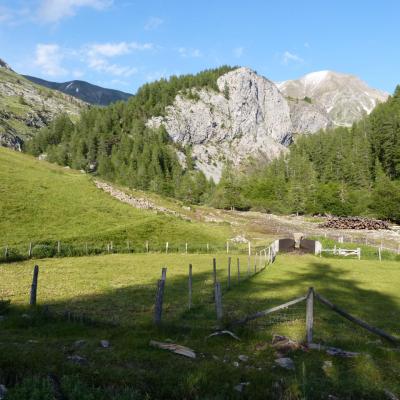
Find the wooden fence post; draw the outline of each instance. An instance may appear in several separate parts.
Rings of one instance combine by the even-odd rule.
[[[86,241],[85,245],[86,255],[88,255],[88,245]]]
[[[156,297],[155,308],[154,321],[156,325],[160,325],[161,323],[162,317],[163,297],[164,293],[165,281],[164,279],[160,279],[157,283],[157,292]]]
[[[110,243],[107,244],[107,250],[109,254],[110,252]]]
[[[215,296],[215,301],[217,320],[219,321],[221,320],[223,316],[222,303],[222,298],[221,287],[219,282],[218,282],[214,284]]]
[[[217,280],[216,262],[216,258],[213,258],[213,281],[214,285],[216,284]]]
[[[113,251],[113,241],[111,241],[110,244],[110,249],[112,253]]]
[[[188,243],[186,243],[185,246],[185,252],[187,255],[188,251]]]
[[[188,286],[189,300],[188,307],[190,311],[192,304],[192,264],[189,264],[189,273]]]
[[[149,253],[149,243],[150,242],[146,241],[146,252]]]
[[[314,297],[314,289],[311,287],[308,292],[307,296],[306,305],[306,331],[307,343],[309,344],[313,342],[313,329]]]
[[[228,255],[229,253],[229,241],[227,241],[226,244],[226,251]]]
[[[31,258],[32,256],[32,242],[30,242],[29,245],[28,253],[28,257]]]
[[[166,254],[168,254],[169,244],[170,243],[166,242]]]
[[[256,252],[254,256],[254,273],[257,273],[257,258],[258,252]]]
[[[361,258],[361,248],[357,248],[358,256],[359,261]]]
[[[229,257],[228,260],[228,289],[230,289],[231,283],[231,257]]]
[[[165,281],[166,280],[167,268],[168,267],[163,267],[162,270],[162,275],[161,279]]]
[[[61,243],[59,240],[57,246],[57,250],[58,256],[60,254],[61,250]]]
[[[248,261],[247,272],[247,276],[251,275],[250,274],[250,263],[251,263],[250,259],[250,255],[248,255]]]
[[[382,260],[381,249],[379,246],[378,251],[378,256],[380,263]]]
[[[237,279],[239,285],[240,282],[240,260],[238,256],[237,261]]]
[[[36,265],[34,267],[33,277],[30,294],[30,304],[31,306],[35,306],[36,304],[37,295],[38,277],[39,271],[39,267],[40,266]]]
[[[6,245],[4,255],[5,259],[7,259],[8,255],[8,245]]]
[[[207,246],[207,254],[209,251],[209,244],[208,242],[206,248]]]
[[[130,244],[128,239],[127,241],[127,249],[129,253],[130,251]]]

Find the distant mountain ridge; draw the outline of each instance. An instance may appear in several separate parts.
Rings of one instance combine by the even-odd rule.
[[[309,73],[296,80],[289,80],[282,82],[277,82],[276,85],[283,95],[291,99],[305,99],[325,111],[335,126],[350,126],[365,115],[370,113],[378,103],[386,101],[388,97],[388,93],[375,89],[371,88],[357,76],[326,70]]]
[[[77,98],[90,104],[97,105],[106,106],[117,101],[126,101],[133,95],[128,93],[113,89],[104,88],[81,80],[76,80],[60,83],[48,81],[43,79],[27,75],[22,75],[27,79],[35,83],[48,88],[59,91]]]

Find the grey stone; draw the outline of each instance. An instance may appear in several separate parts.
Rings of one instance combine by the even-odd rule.
[[[249,359],[249,357],[245,355],[240,355],[239,354],[238,359],[243,362],[247,362]]]
[[[110,344],[108,340],[101,340],[100,343],[101,347],[104,348],[109,348],[110,346]]]
[[[289,370],[293,370],[296,368],[292,359],[287,357],[283,357],[281,358],[275,359],[275,363],[279,365],[281,367]]]

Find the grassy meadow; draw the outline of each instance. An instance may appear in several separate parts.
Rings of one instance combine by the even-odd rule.
[[[223,246],[232,233],[228,224],[204,224],[200,222],[193,223],[180,218],[143,210],[139,210],[120,202],[101,190],[97,189],[88,175],[41,161],[27,155],[18,153],[0,147],[0,228],[1,234],[0,247],[12,246],[27,254],[29,242],[38,243],[54,243],[59,240],[64,244],[78,244],[82,246],[86,243],[93,247],[104,246],[111,241],[118,245],[126,245],[126,240],[130,240],[130,245],[143,249],[145,241],[149,240],[151,246],[164,246],[168,240],[172,246],[189,242],[194,246],[200,244],[204,246],[207,243]]]
[[[10,310],[0,312],[5,317],[0,323],[0,380],[11,388],[7,399],[25,399],[28,391],[33,399],[50,399],[54,392],[48,374],[57,375],[67,399],[265,399],[324,399],[330,396],[349,399],[386,399],[385,391],[400,394],[400,354],[394,346],[350,323],[318,303],[315,307],[315,342],[361,353],[357,357],[349,358],[331,356],[322,351],[295,350],[286,355],[294,360],[295,368],[292,372],[279,367],[275,362],[277,355],[270,342],[274,334],[285,335],[302,342],[305,336],[305,302],[241,327],[231,328],[242,340],[237,341],[228,336],[205,339],[218,327],[213,301],[212,255],[179,254],[116,254],[105,256],[39,260],[38,308],[32,311],[27,304],[33,266],[33,261],[0,265],[0,297],[11,300]],[[333,302],[359,317],[393,335],[399,336],[400,296],[398,289],[400,271],[398,262],[384,261],[318,258],[310,255],[278,255],[276,262],[261,272],[246,279],[247,257],[239,256],[243,279],[237,284],[236,256],[233,255],[231,290],[227,288],[227,255],[217,254],[218,279],[223,287],[224,326],[230,327],[230,322],[251,313],[275,306],[304,294],[310,286]],[[152,323],[156,284],[163,266],[168,267],[162,327],[156,328]],[[176,343],[188,346],[196,351],[198,357],[194,360],[148,346],[151,339]],[[193,307],[188,311],[188,263],[193,264]],[[65,310],[91,317],[87,322],[69,321],[59,316]],[[85,358],[85,362],[78,365],[67,359],[75,354]],[[98,343],[103,339],[110,340],[111,347],[103,350]],[[233,388],[241,382],[248,382],[241,394]],[[238,355],[248,355],[248,361],[239,361]],[[42,311],[47,304],[52,312],[48,315]]]

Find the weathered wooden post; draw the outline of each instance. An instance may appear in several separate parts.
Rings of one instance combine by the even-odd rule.
[[[358,256],[359,261],[361,258],[361,248],[357,248]]]
[[[250,255],[248,255],[248,259],[247,272],[247,276],[251,275],[250,274],[250,265],[251,261],[250,259]]]
[[[209,251],[209,243],[208,242],[206,247],[207,249],[207,254]]]
[[[163,267],[162,270],[162,275],[161,279],[165,281],[166,280],[167,268],[168,267]]]
[[[157,291],[155,304],[155,308],[154,321],[156,325],[160,325],[162,320],[162,314],[163,300],[165,284],[165,280],[164,279],[160,279],[157,283]]]
[[[6,245],[4,255],[5,259],[7,259],[8,255],[8,245]]]
[[[127,251],[130,252],[130,244],[128,239],[127,242]]]
[[[188,243],[186,243],[185,246],[185,252],[187,255],[188,251]]]
[[[227,241],[226,244],[226,251],[228,255],[229,253],[229,241]]]
[[[166,254],[168,254],[169,244],[170,243],[166,242]]]
[[[108,243],[107,246],[107,252],[110,253],[110,243]]]
[[[57,248],[57,254],[60,255],[61,249],[61,243],[62,242],[58,241]]]
[[[314,293],[314,289],[311,287],[308,292],[307,296],[306,305],[306,329],[307,343],[309,344],[313,342],[313,321]]]
[[[88,255],[88,244],[86,241],[85,246],[86,255]]]
[[[251,256],[251,243],[249,240],[248,245],[248,255]]]
[[[113,251],[113,241],[111,241],[110,244],[110,249],[112,253]]]
[[[40,266],[36,265],[34,267],[32,285],[31,284],[30,299],[30,304],[31,306],[35,306],[36,305],[37,295],[38,277],[39,271],[39,267]]]
[[[188,307],[190,311],[192,304],[192,264],[189,264],[189,271],[188,288],[189,298]]]
[[[378,249],[378,256],[380,263],[382,261],[381,248],[380,246]]]
[[[254,256],[254,273],[257,273],[257,260],[258,252],[256,252]]]
[[[219,321],[221,320],[223,316],[222,303],[222,297],[221,286],[219,282],[216,282],[214,286],[215,294],[215,303],[217,320]]]
[[[216,284],[217,280],[216,262],[216,258],[213,258],[213,281],[214,285]]]
[[[237,279],[239,285],[240,282],[240,260],[238,256],[237,261]]]
[[[228,289],[230,289],[231,283],[231,257],[229,257],[228,260]]]
[[[150,242],[146,241],[146,252],[149,253],[149,243]]]
[[[28,257],[31,258],[32,256],[32,242],[30,242],[29,245],[28,253]]]

